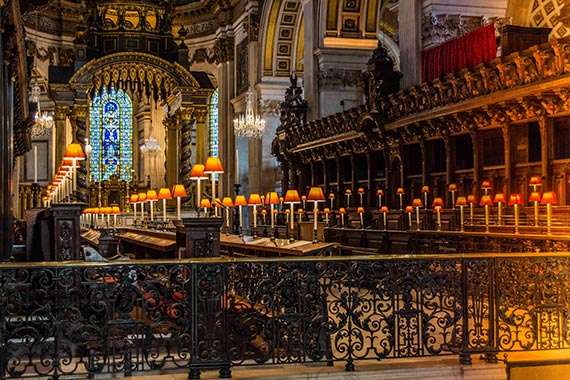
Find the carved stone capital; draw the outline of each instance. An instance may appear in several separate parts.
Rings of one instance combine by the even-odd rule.
[[[70,114],[70,110],[69,106],[55,106],[54,109],[54,119],[57,121],[62,121],[66,119]]]
[[[171,116],[172,117],[168,117],[163,120],[163,124],[167,130],[175,130],[177,129],[179,125],[179,121],[177,117]]]
[[[187,107],[185,108],[181,108],[176,111],[176,116],[184,123],[185,123],[195,118],[195,112],[194,107]]]

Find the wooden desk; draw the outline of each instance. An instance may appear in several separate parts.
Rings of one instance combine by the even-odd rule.
[[[171,232],[161,231],[156,231],[148,229],[138,229],[130,228],[116,235],[120,239],[120,243],[124,248],[125,253],[134,253],[136,257],[141,259],[146,258],[174,258],[176,250],[176,234]]]
[[[266,256],[301,256],[322,255],[331,254],[337,244],[320,242],[315,244],[309,241],[297,240],[291,243],[286,239],[253,238],[249,236],[240,237],[235,235],[221,235],[221,239],[222,254],[226,254],[230,256],[251,256],[255,257]]]

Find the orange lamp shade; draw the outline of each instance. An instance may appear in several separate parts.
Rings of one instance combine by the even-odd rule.
[[[432,203],[432,207],[444,207],[444,203],[442,198],[438,197],[435,197]]]
[[[85,160],[85,156],[82,148],[80,144],[78,143],[70,143],[66,148],[66,150],[64,156],[66,158],[70,158],[74,160]]]
[[[290,209],[286,209],[284,212],[287,214],[290,214],[291,213]]]
[[[157,199],[158,199],[158,197],[156,191],[152,189],[151,189],[147,191],[146,195],[146,199],[149,201],[153,201]]]
[[[267,214],[267,210],[266,209],[262,209],[261,213],[262,215],[266,215]],[[301,212],[302,214],[302,209]]]
[[[400,187],[398,188],[397,189],[396,194],[405,194],[404,188]]]
[[[468,204],[466,197],[462,196],[459,196],[456,201],[455,206],[467,206]]]
[[[388,213],[389,211],[388,207],[387,206],[383,206],[380,210],[381,213]]]
[[[470,194],[469,196],[468,194],[467,201],[469,204],[474,203],[478,203],[478,199],[476,195],[472,194]]]
[[[429,186],[425,185],[424,185],[421,190],[422,193],[429,193],[430,191],[430,190]]]
[[[330,214],[330,212],[331,212],[329,208],[324,208],[323,212],[326,214]]]
[[[159,192],[158,193],[158,199],[164,199],[168,200],[172,199],[172,196],[170,190],[167,188],[160,188]]]
[[[360,194],[364,194],[365,190],[364,188],[358,188],[358,193]]]
[[[376,193],[376,196],[382,196],[384,195],[384,191],[382,189],[378,189]]]
[[[412,206],[408,205],[407,207],[406,205],[405,212],[408,213],[412,213],[414,210]]]
[[[109,207],[105,207],[105,214],[111,214],[112,212],[112,207],[108,206]]]
[[[441,206],[435,206],[433,210],[433,213],[441,212],[443,211],[443,207]]]
[[[506,198],[503,193],[497,193],[494,198],[493,202],[495,203],[502,202],[500,203],[504,203],[506,202]]]
[[[304,210],[302,209],[298,209],[297,212],[299,214],[303,214],[304,212]],[[264,209],[263,211],[265,211]]]
[[[331,192],[328,197],[330,198],[328,199],[335,199],[335,194]]]
[[[365,212],[364,207],[358,207],[357,212],[357,213],[361,214]]]
[[[243,195],[237,195],[235,199],[234,204],[236,206],[247,206],[247,202],[245,196]]]
[[[202,179],[207,177],[208,176],[204,173],[205,167],[203,164],[196,164],[192,166],[189,176],[189,179],[194,180]]]
[[[481,189],[488,189],[492,188],[491,181],[489,180],[483,180],[481,185]]]
[[[297,190],[287,190],[287,191],[284,198],[284,202],[287,203],[300,203],[301,201],[299,194]],[[331,192],[332,198],[334,198],[334,194],[333,195]]]
[[[550,204],[557,204],[557,197],[555,193],[556,192],[550,191],[548,192],[544,192],[540,203],[543,205]]]
[[[217,157],[210,157],[206,160],[205,167],[203,173],[207,174],[218,173],[224,173],[224,169],[222,165],[221,160]]]
[[[340,214],[345,214],[347,213],[345,208],[340,208],[338,212]]]
[[[529,200],[531,202],[533,202],[537,201],[537,202],[541,200],[540,193],[538,192],[532,192],[530,195]]]
[[[523,204],[523,200],[521,195],[517,193],[513,193],[515,194],[511,194],[509,198],[508,205],[511,206],[517,204],[517,205],[521,205]]]
[[[187,193],[185,187],[181,184],[175,184],[171,192],[171,196],[174,197],[187,197]]]
[[[458,189],[457,184],[451,183],[453,184],[449,184],[448,189],[448,191],[457,191]]]
[[[211,203],[209,199],[207,198],[202,198],[200,202],[200,207],[203,208],[209,208],[211,207]]]
[[[423,203],[421,199],[419,198],[414,198],[412,202],[412,206],[415,207],[423,207]]]
[[[138,200],[138,194],[132,194],[130,197],[130,203],[132,204],[137,202]]]
[[[145,193],[138,193],[138,202],[144,202],[147,198],[147,194]]]
[[[231,197],[224,197],[222,200],[222,204],[227,207],[232,207],[234,206],[233,199],[232,201]]]
[[[538,186],[536,185],[541,185],[541,177],[539,176],[532,176],[529,181],[529,185],[533,185]]]
[[[345,194],[349,195],[353,194],[352,193],[351,189],[346,189],[345,192]]]
[[[256,193],[252,194],[250,194],[248,202],[248,205],[261,205],[262,203],[260,195]]]
[[[265,203],[268,204],[279,204],[280,202],[279,195],[276,193],[278,192],[267,192],[265,199]]]
[[[69,168],[73,168],[75,164],[73,159],[64,157],[63,162],[62,160],[61,168],[66,168],[64,169],[69,170]]]
[[[101,211],[100,207],[95,207],[97,208],[93,208],[92,211],[93,214],[99,214]]]
[[[120,208],[117,206],[112,206],[112,214],[120,214]]]
[[[322,202],[320,201],[325,201],[325,197],[323,191],[323,189],[319,187],[311,187],[307,196],[307,200],[311,201]]]
[[[307,201],[307,196],[306,195],[302,195],[301,198],[301,200],[305,201],[306,199]]]
[[[491,197],[492,196],[487,195],[483,195],[479,204],[481,206],[493,206],[493,201]]]

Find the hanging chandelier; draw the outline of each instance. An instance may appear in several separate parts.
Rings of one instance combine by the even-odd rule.
[[[265,126],[265,121],[258,115],[254,115],[253,108],[253,93],[250,86],[246,93],[246,110],[245,115],[239,115],[234,121],[234,131],[237,136],[245,137],[250,139],[261,138],[264,132]]]
[[[36,52],[34,52],[34,58],[33,67],[31,72],[35,76],[31,84],[28,101],[37,104],[37,110],[34,122],[30,132],[32,138],[36,138],[49,136],[55,124],[52,116],[45,112],[42,113],[40,105],[40,100],[41,90],[38,79],[37,61]],[[38,16],[39,12],[36,12],[35,39],[35,44],[34,49],[37,49],[38,44],[37,40],[38,30]]]
[[[162,150],[161,146],[158,143],[157,139],[153,137],[149,137],[151,138],[146,138],[144,139],[144,143],[140,148],[142,154],[148,154],[152,156],[159,154]]]
[[[53,117],[46,112],[41,112],[40,101],[40,95],[41,91],[36,78],[33,86],[31,87],[29,101],[37,104],[37,111],[35,116],[34,123],[31,129],[31,137],[34,138],[49,136],[54,126],[54,122]]]

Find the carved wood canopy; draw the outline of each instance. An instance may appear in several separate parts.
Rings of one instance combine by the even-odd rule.
[[[144,93],[146,96],[165,101],[171,95],[174,90],[191,91],[200,87],[198,82],[189,71],[179,64],[169,62],[159,57],[144,53],[127,52],[113,54],[91,61],[80,68],[72,77],[69,82],[71,86],[87,85],[87,92],[91,96],[99,92],[105,87],[115,87]]]
[[[377,112],[373,112],[368,104],[314,121],[303,123],[292,121],[280,131],[287,136],[288,144],[278,154],[300,162],[310,162],[343,155],[371,150],[388,149],[422,141],[525,120],[533,120],[570,111],[570,39],[561,39],[506,56],[441,78],[376,99]]]

